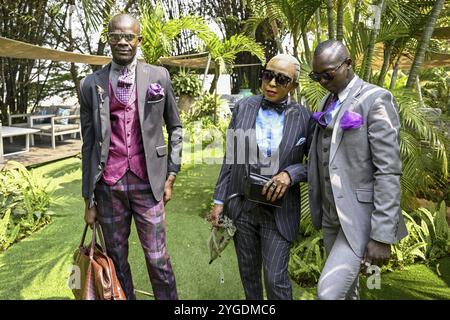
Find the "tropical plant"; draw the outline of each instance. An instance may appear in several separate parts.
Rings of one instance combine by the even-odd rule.
[[[191,73],[182,68],[181,67],[178,73],[172,77],[172,83],[174,91],[177,96],[180,96],[184,94],[189,96],[196,97],[200,95],[202,87],[202,83],[197,74]]]
[[[171,55],[173,51],[177,38],[181,35],[183,31],[189,31],[205,42],[216,35],[211,30],[203,18],[189,15],[175,19],[166,19],[163,8],[159,2],[154,8],[144,2],[140,7],[140,16],[141,32],[143,39],[141,48],[146,62],[152,64],[157,64],[160,57]]]
[[[254,55],[260,60],[261,64],[265,63],[264,51],[262,46],[249,37],[241,34],[231,36],[229,39],[222,40],[215,34],[206,40],[206,50],[209,52],[211,59],[214,63],[214,75],[209,92],[211,94],[216,90],[217,82],[221,73],[226,70],[230,71],[233,67],[237,54],[243,52],[248,52],[253,55]]]
[[[392,261],[387,269],[391,270],[396,268],[400,268],[418,261],[419,260],[428,264],[433,263],[440,258],[447,256],[450,252],[450,228],[446,220],[446,206],[443,200],[437,208],[420,208],[410,214],[403,211],[408,232],[408,236],[402,240],[392,248]]]
[[[319,278],[327,257],[325,249],[323,245],[323,236],[321,231],[316,230],[312,224],[311,215],[309,207],[308,183],[301,183],[300,187],[301,193],[300,197],[301,201],[301,216],[300,229],[298,237],[292,246],[290,253],[290,258],[288,266],[289,273],[293,280],[305,287],[310,287],[315,286]]]
[[[51,213],[48,210],[51,199],[51,194],[44,185],[40,182],[40,178],[33,172],[28,171],[22,164],[14,161],[9,161],[6,167],[0,171],[0,251],[5,250],[15,242],[29,235],[50,222],[50,217]]]

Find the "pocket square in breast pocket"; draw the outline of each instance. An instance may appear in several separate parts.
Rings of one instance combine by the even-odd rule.
[[[295,145],[295,146],[299,146],[303,144],[306,140],[306,139],[305,137],[301,137],[297,142]]]

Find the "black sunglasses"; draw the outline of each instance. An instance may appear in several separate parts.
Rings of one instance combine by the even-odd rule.
[[[319,82],[322,78],[327,81],[330,81],[334,79],[334,73],[343,65],[350,59],[348,58],[347,58],[338,66],[332,70],[320,73],[315,73],[317,72],[311,71],[309,74],[310,79],[316,82]]]
[[[108,38],[110,43],[113,44],[117,44],[122,38],[125,39],[126,42],[130,43],[140,37],[139,36],[139,35],[132,33],[108,33]]]
[[[287,76],[270,70],[264,69],[261,72],[261,80],[269,82],[273,80],[275,77],[276,84],[282,86],[287,87],[290,82],[291,84],[292,80],[291,78]]]

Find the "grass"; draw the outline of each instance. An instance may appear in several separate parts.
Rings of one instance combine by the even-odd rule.
[[[42,175],[43,179],[55,192],[51,209],[54,213],[54,218],[52,223],[31,236],[16,244],[0,255],[0,299],[73,299],[72,294],[66,284],[73,252],[79,243],[84,225],[83,216],[84,205],[81,196],[81,161],[77,158],[71,158],[34,169]],[[214,185],[219,169],[219,165],[189,165],[178,176],[172,201],[167,205],[167,239],[169,252],[176,277],[178,290],[180,299],[243,299],[244,295],[239,276],[235,252],[232,244],[226,249],[221,257],[209,265],[209,252],[207,245],[210,227],[204,218],[210,206]],[[382,290],[367,290],[362,279],[362,298],[369,299],[450,299],[450,258],[441,260],[440,269],[443,276],[439,277],[435,270],[422,265],[414,265],[402,271],[382,275]],[[151,292],[142,250],[134,226],[130,239],[130,260],[135,288]],[[294,299],[310,299],[314,297],[315,289],[304,289],[294,284]],[[138,295],[138,299],[150,299],[146,296]],[[219,280],[223,275],[224,283]]]

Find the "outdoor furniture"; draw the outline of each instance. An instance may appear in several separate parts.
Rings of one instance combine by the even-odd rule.
[[[53,150],[56,146],[56,136],[60,136],[62,141],[64,134],[72,134],[72,138],[76,138],[76,134],[79,133],[81,139],[81,130],[79,110],[79,105],[78,104],[71,106],[61,106],[39,107],[35,113],[8,115],[8,122],[9,126],[20,127],[26,127],[40,130],[36,133],[42,136],[50,136]],[[15,118],[25,118],[27,122],[13,123]],[[34,138],[32,134],[31,139],[31,145],[34,145]]]
[[[31,135],[40,131],[38,129],[26,128],[16,127],[4,126],[3,128],[0,122],[0,163],[4,162],[3,161],[4,156],[8,156],[26,152],[30,151],[29,150],[29,145],[30,135]],[[24,135],[26,136],[25,141],[25,150],[23,150],[6,154],[4,154],[3,145],[3,138],[11,137],[16,136],[21,136],[19,135]]]

